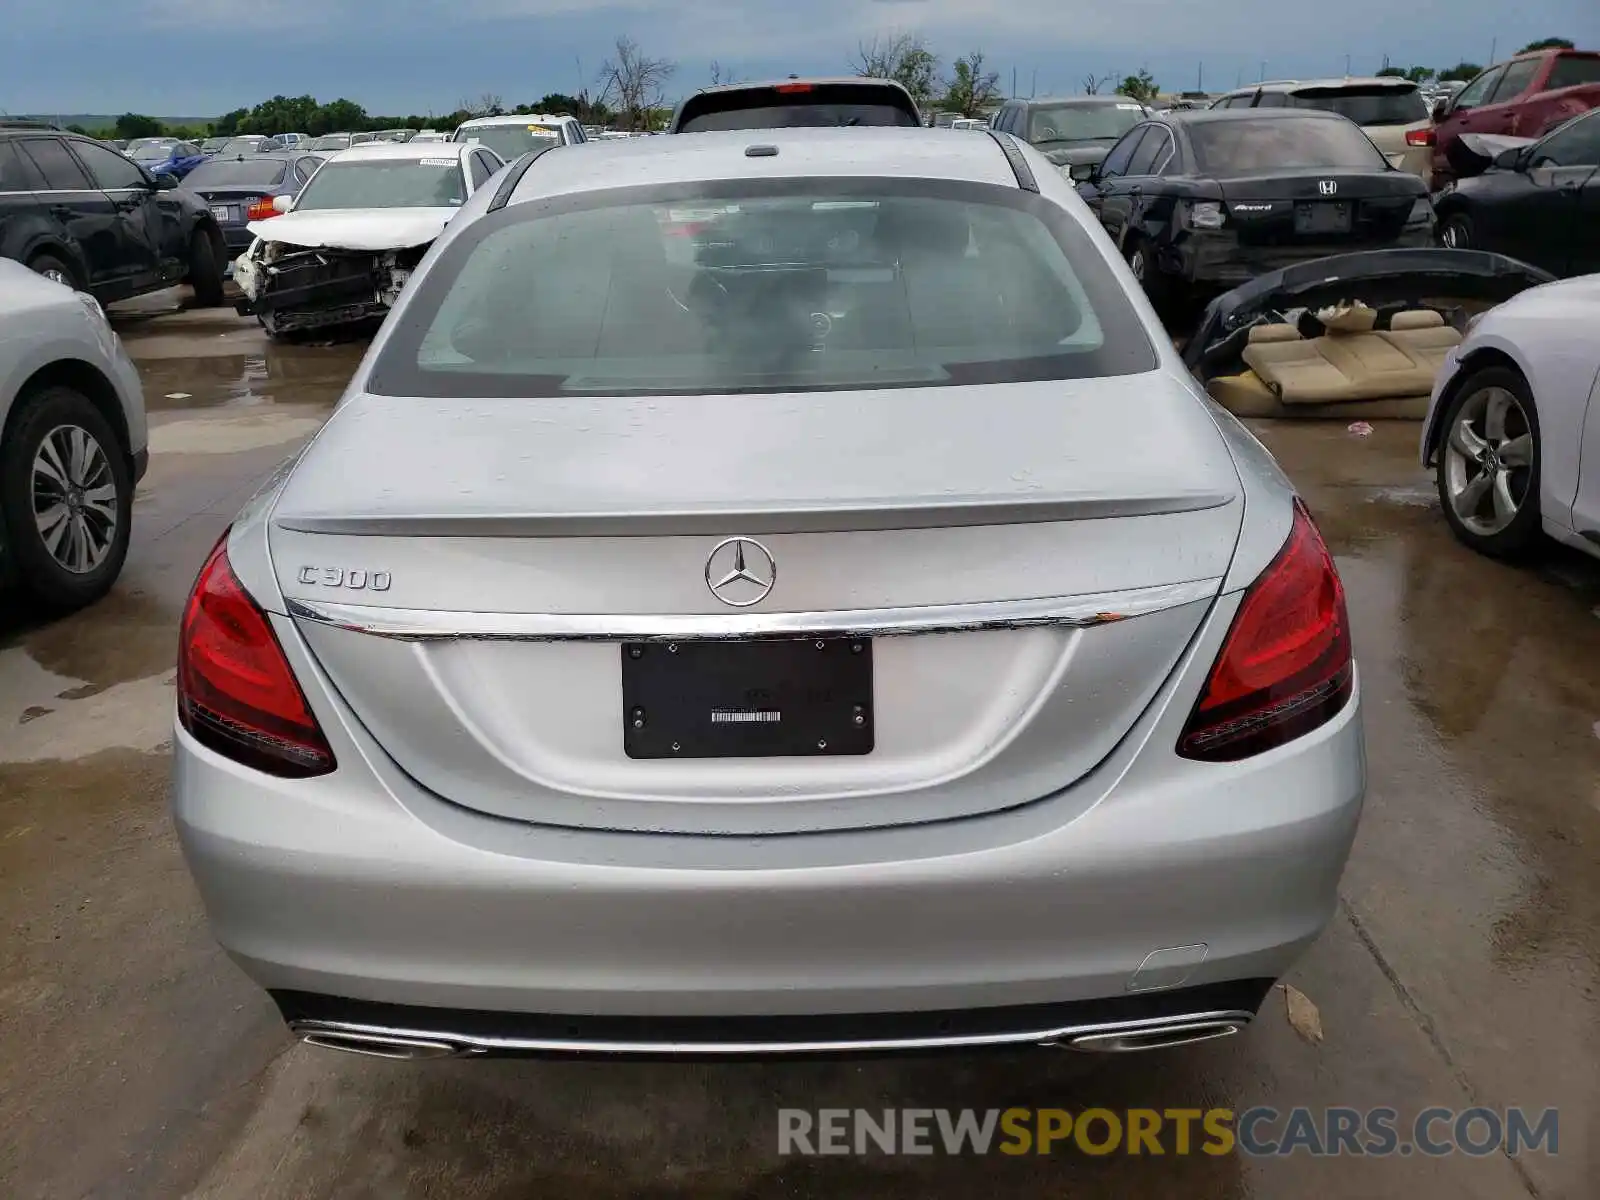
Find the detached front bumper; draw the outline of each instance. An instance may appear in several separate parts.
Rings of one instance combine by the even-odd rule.
[[[382,319],[388,313],[426,247],[411,251],[368,252],[326,249],[277,248],[255,246],[236,261],[235,277],[243,295],[235,307],[242,315],[257,315],[272,333],[330,328]]]
[[[1158,256],[1158,265],[1164,272],[1201,287],[1228,289],[1262,275],[1304,262],[1363,250],[1428,248],[1434,245],[1432,224],[1405,231],[1393,240],[1382,243],[1315,243],[1263,246],[1242,244],[1234,230],[1191,231],[1181,241]]]

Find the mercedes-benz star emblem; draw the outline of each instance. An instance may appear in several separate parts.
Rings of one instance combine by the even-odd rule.
[[[734,537],[722,541],[710,552],[705,567],[705,580],[710,591],[725,604],[741,608],[755,605],[768,596],[776,583],[776,567],[771,553],[760,543],[747,537]]]

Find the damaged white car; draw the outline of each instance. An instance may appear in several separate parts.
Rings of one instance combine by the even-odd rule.
[[[279,212],[247,226],[255,240],[234,265],[234,278],[242,293],[238,312],[256,315],[271,336],[375,322],[386,315],[423,255],[461,205],[505,165],[501,158],[486,146],[470,143],[428,144],[373,143],[339,153],[324,163],[295,199],[280,197],[273,203]]]

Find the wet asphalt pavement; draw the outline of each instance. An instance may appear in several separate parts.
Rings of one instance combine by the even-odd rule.
[[[1414,455],[1416,426],[1385,422],[1364,439],[1339,426],[1263,423],[1258,431],[1301,486],[1341,562],[1363,675],[1371,775],[1367,810],[1333,925],[1289,978],[1319,1009],[1320,1043],[1292,1028],[1277,990],[1243,1038],[1148,1055],[1093,1057],[1048,1050],[975,1056],[778,1064],[388,1063],[293,1045],[269,1003],[212,944],[170,827],[166,799],[175,627],[185,592],[206,552],[259,480],[321,423],[359,355],[360,345],[273,347],[230,312],[161,314],[159,299],[117,321],[143,372],[151,419],[152,463],[137,500],[133,547],[119,587],[93,610],[43,626],[0,612],[0,1094],[0,1197],[310,1198],[889,1197],[1596,1197],[1600,1184],[1600,564],[1555,550],[1530,567],[1505,568],[1452,542]],[[779,1158],[777,1108],[1390,1106],[1408,1116],[1426,1105],[1559,1108],[1560,1154],[1371,1158],[1114,1156]]]

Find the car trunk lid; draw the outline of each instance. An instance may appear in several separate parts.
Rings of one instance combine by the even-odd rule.
[[[452,401],[353,396],[302,459],[273,512],[270,537],[280,586],[301,631],[335,689],[403,770],[443,798],[496,815],[560,825],[676,832],[763,833],[897,824],[972,814],[1027,802],[1069,786],[1109,755],[1171,673],[1221,585],[1241,521],[1238,478],[1221,438],[1190,386],[1169,375],[878,393]],[[710,639],[747,648],[749,639],[799,639],[823,655],[867,655],[871,670],[824,669],[813,691],[864,685],[865,743],[771,756],[640,757],[625,730],[640,648],[653,661]],[[707,586],[734,572],[728,538],[746,538],[759,586],[725,603]],[[833,701],[790,697],[749,707],[809,720]]]
[[[1242,244],[1270,246],[1325,245],[1342,250],[1389,243],[1399,236],[1415,204],[1424,194],[1416,176],[1405,172],[1353,172],[1337,170],[1314,170],[1305,172],[1240,175],[1218,180],[1230,217]]]

